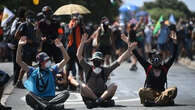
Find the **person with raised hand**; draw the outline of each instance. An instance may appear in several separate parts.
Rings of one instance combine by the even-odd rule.
[[[154,49],[149,55],[149,61],[148,61],[138,54],[137,50],[135,49],[132,51],[133,53],[136,57],[139,62],[144,68],[146,76],[145,85],[144,83],[144,88],[140,88],[139,93],[141,104],[143,104],[145,106],[167,105],[174,105],[174,99],[176,98],[177,94],[177,87],[168,88],[167,83],[167,79],[168,71],[174,62],[176,57],[177,51],[177,38],[174,34],[169,37],[173,40],[174,44],[174,50],[173,54],[169,59],[167,62],[163,61],[162,54]],[[122,39],[127,43],[128,43],[128,38],[121,35]],[[165,87],[166,84],[166,89]]]
[[[63,109],[64,107],[64,103],[67,99],[69,96],[69,92],[67,91],[63,91],[57,95],[55,95],[55,78],[56,74],[58,74],[60,70],[62,70],[65,65],[69,59],[69,57],[60,40],[58,39],[55,40],[55,44],[61,51],[63,56],[63,60],[59,63],[52,66],[50,57],[44,52],[40,52],[36,57],[37,63],[38,61],[38,67],[36,68],[30,66],[25,63],[22,59],[21,54],[21,50],[24,45],[26,45],[27,41],[27,38],[24,36],[19,40],[17,52],[16,61],[27,74],[28,78],[25,82],[24,84],[25,88],[29,91],[26,96],[26,101],[29,106],[36,110],[54,110]]]
[[[106,67],[103,66],[104,59],[102,53],[98,51],[94,53],[93,54],[91,59],[90,60],[92,63],[92,65],[89,65],[84,59],[82,55],[83,53],[83,48],[85,44],[86,42],[87,44],[87,34],[83,34],[85,35],[82,38],[81,43],[78,49],[77,56],[81,66],[82,66],[85,72],[85,82],[82,82],[80,83],[81,87],[81,95],[85,104],[87,108],[94,108],[99,106],[103,107],[107,107],[114,106],[115,104],[114,100],[112,100],[113,95],[114,96],[117,89],[117,85],[113,83],[108,86],[108,88],[106,84],[108,77],[112,71],[116,69],[125,59],[129,57],[129,54],[131,50],[135,47],[136,47],[137,43],[129,43],[129,46],[127,50],[115,61],[110,66]]]

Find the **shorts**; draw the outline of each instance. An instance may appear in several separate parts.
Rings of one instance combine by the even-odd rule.
[[[161,51],[166,51],[167,49],[168,48],[166,43],[162,44],[158,44],[158,49]]]
[[[98,51],[102,52],[103,56],[107,55],[111,55],[112,53],[112,46],[108,46],[100,45],[97,50]]]

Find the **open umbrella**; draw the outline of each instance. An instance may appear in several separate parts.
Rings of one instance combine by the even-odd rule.
[[[123,4],[119,9],[120,12],[133,11],[135,11],[139,9],[140,8],[135,5],[131,4],[127,3],[129,4]]]
[[[88,9],[83,6],[75,4],[67,4],[69,5],[64,5],[59,8],[55,11],[54,15],[70,15],[79,13],[80,14],[87,14],[91,13]]]

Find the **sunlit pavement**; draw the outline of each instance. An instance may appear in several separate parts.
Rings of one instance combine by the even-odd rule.
[[[168,85],[169,87],[176,86],[178,87],[178,95],[176,99],[175,100],[176,105],[175,106],[161,107],[143,107],[140,103],[139,98],[137,92],[139,88],[143,87],[145,79],[145,76],[143,68],[139,65],[138,66],[138,71],[136,72],[129,71],[129,68],[130,64],[126,63],[124,63],[112,73],[115,75],[111,77],[112,81],[108,82],[109,83],[114,82],[118,85],[118,89],[115,96],[114,97],[116,103],[116,107],[108,108],[95,108],[98,110],[130,110],[128,109],[136,110],[149,109],[156,110],[160,109],[169,110],[194,110],[195,108],[195,85],[194,87],[195,81],[195,70],[190,69],[182,65],[176,64],[172,66],[169,72],[168,77]],[[31,108],[26,105],[25,101],[25,97],[24,97],[27,91],[23,89],[14,89],[14,90],[7,100],[7,105],[12,106],[14,110],[32,110]],[[69,98],[65,104],[65,109],[74,110],[83,110],[87,109],[83,103],[80,94],[75,92],[71,92],[71,94]]]

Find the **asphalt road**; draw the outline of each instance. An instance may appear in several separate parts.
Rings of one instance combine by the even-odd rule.
[[[137,110],[150,110],[148,109],[157,110],[161,109],[164,110],[195,110],[195,70],[189,69],[187,67],[177,64],[173,65],[170,70],[168,76],[168,86],[170,87],[177,86],[178,90],[178,95],[175,100],[176,105],[174,106],[152,107],[143,107],[140,103],[138,95],[138,92],[139,88],[143,87],[145,79],[145,76],[143,68],[139,65],[138,66],[138,71],[136,72],[129,71],[129,68],[130,64],[126,63],[124,63],[112,73],[115,75],[111,77],[111,81],[107,83],[115,82],[118,86],[118,89],[115,96],[114,97],[116,103],[116,107],[108,108],[95,108],[98,110],[130,110],[128,109]],[[31,108],[26,105],[25,101],[25,97],[24,97],[27,91],[23,89],[14,89],[13,93],[9,97],[7,103],[7,105],[12,106],[14,110],[32,110]],[[65,104],[65,108],[71,110],[83,110],[87,109],[83,103],[81,99],[80,93],[72,92],[69,98]]]

